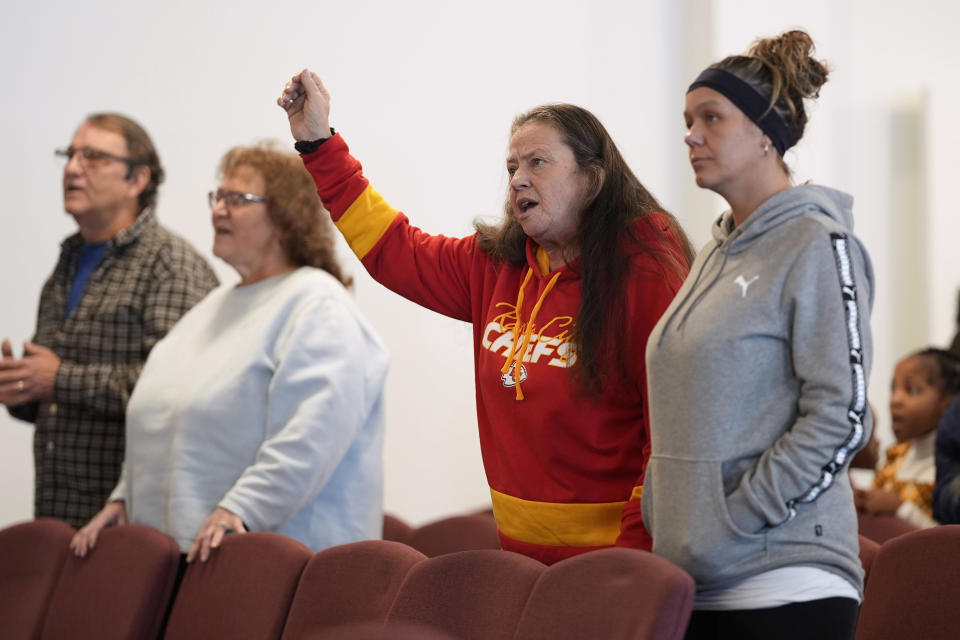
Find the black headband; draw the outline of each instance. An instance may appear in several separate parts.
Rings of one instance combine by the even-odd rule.
[[[710,88],[724,95],[735,105],[768,136],[781,156],[795,144],[785,122],[776,110],[769,106],[769,101],[761,96],[751,85],[728,71],[716,68],[705,69],[690,86],[688,92],[702,86]]]

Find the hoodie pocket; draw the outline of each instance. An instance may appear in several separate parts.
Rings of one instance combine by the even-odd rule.
[[[654,455],[650,460],[647,473],[651,487],[651,504],[645,505],[649,510],[654,542],[653,551],[683,568],[700,584],[716,583],[741,575],[744,567],[762,561],[767,553],[766,531],[755,533],[743,532],[734,524],[726,505],[720,461],[687,460]]]

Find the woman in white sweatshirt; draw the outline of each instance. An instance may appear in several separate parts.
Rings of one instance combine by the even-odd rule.
[[[189,560],[206,560],[228,532],[273,531],[293,537],[313,549],[381,536],[383,392],[388,357],[380,340],[355,307],[345,287],[349,282],[335,259],[331,228],[310,177],[297,156],[263,147],[238,147],[228,152],[220,163],[220,189],[209,194],[215,238],[212,252],[239,272],[240,283],[221,286],[196,305],[151,352],[128,405],[126,453],[122,477],[104,509],[79,531],[70,545],[79,556],[91,550],[102,527],[129,522],[151,525],[173,537]]]
[[[756,42],[745,55],[731,56],[705,70],[688,89],[684,114],[688,130],[685,139],[698,185],[722,195],[731,207],[713,225],[713,240],[698,254],[687,280],[651,334],[647,350],[652,450],[642,499],[644,519],[654,538],[653,550],[687,570],[697,582],[697,597],[687,638],[852,638],[862,591],[856,515],[844,467],[869,436],[865,388],[871,359],[869,319],[874,279],[867,254],[852,233],[851,196],[821,186],[793,186],[782,154],[802,137],[807,120],[803,99],[816,97],[829,72],[812,54],[813,42],[806,33],[795,31]]]

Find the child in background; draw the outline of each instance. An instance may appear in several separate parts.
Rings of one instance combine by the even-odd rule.
[[[855,490],[855,503],[859,511],[870,514],[893,514],[919,527],[929,527],[937,524],[932,515],[935,469],[934,446],[937,425],[948,407],[960,391],[960,361],[952,354],[941,349],[928,348],[905,357],[896,366],[891,387],[890,410],[893,430],[897,443],[887,450],[885,464],[878,469],[872,488]]]

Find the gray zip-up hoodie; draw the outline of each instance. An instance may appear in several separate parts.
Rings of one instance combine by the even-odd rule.
[[[869,317],[874,288],[872,268],[866,251],[852,233],[851,196],[825,187],[804,185],[775,194],[732,231],[732,212],[723,213],[713,228],[713,240],[698,255],[682,288],[649,337],[647,355],[652,453],[646,475],[642,503],[644,520],[654,539],[653,551],[685,569],[696,579],[698,590],[720,589],[758,573],[789,565],[815,566],[844,577],[862,593],[862,571],[858,555],[857,518],[846,470],[850,457],[867,442],[871,427],[865,389],[872,357]]]

